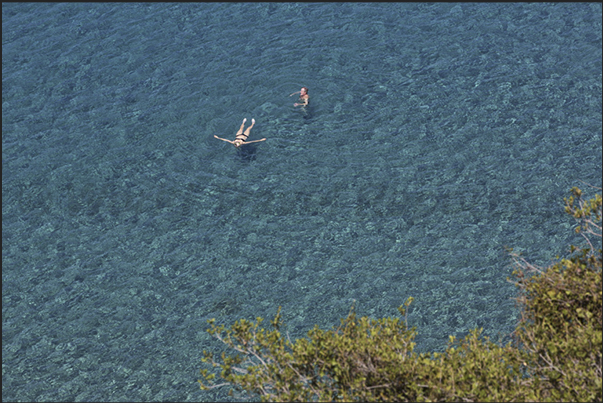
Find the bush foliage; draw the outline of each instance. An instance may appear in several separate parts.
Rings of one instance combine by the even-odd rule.
[[[465,338],[458,340],[451,336],[447,348],[441,353],[414,353],[416,329],[407,327],[406,310],[412,301],[411,297],[398,309],[402,317],[377,319],[356,316],[353,308],[337,328],[325,331],[316,326],[303,338],[292,341],[281,332],[282,322],[280,307],[268,330],[262,327],[262,317],[255,321],[239,320],[229,328],[210,320],[208,332],[233,350],[233,355],[222,354],[219,358],[204,350],[203,362],[209,367],[201,370],[200,388],[204,390],[230,385],[230,392],[245,392],[264,401],[559,401],[602,401],[602,319],[601,194],[585,201],[579,188],[572,188],[570,197],[565,199],[565,211],[579,221],[575,231],[585,236],[586,246],[579,248],[572,246],[570,255],[545,269],[536,267],[517,255],[511,254],[515,266],[513,283],[520,289],[516,300],[521,312],[521,318],[511,341],[505,345],[500,345],[481,335],[481,329],[472,330]],[[217,384],[215,370],[223,382]]]

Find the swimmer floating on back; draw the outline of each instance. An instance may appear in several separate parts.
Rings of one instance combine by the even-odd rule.
[[[237,148],[242,145],[247,144],[264,141],[267,139],[263,138],[259,140],[250,141],[246,141],[246,140],[250,133],[251,128],[255,125],[255,119],[252,119],[252,123],[243,133],[244,125],[247,119],[245,118],[242,123],[238,132],[237,133],[234,141],[218,137],[219,136],[214,135],[215,138],[228,142],[232,144]]]

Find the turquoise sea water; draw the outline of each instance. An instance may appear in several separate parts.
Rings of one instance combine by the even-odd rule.
[[[207,318],[229,325],[239,318],[272,317],[280,305],[291,337],[302,337],[315,323],[325,328],[338,324],[355,300],[358,314],[374,317],[396,316],[396,308],[412,295],[409,325],[418,327],[418,351],[442,350],[449,335],[462,336],[477,325],[493,338],[510,333],[517,319],[507,246],[514,248],[535,263],[546,265],[573,240],[571,219],[563,214],[562,203],[570,187],[602,184],[601,3],[519,4],[276,3],[210,4],[31,4],[2,4],[2,401],[203,401],[228,399],[223,392],[200,392],[197,382],[203,349],[221,352],[221,345],[205,333]],[[242,119],[257,119],[249,140],[268,138],[239,151],[212,135],[233,139]],[[292,108],[301,85],[309,88],[311,107],[305,112]]]

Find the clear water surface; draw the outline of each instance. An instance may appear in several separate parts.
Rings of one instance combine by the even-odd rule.
[[[507,246],[514,248],[537,264],[546,265],[572,241],[571,220],[562,213],[562,200],[571,186],[602,183],[601,3],[516,4],[298,3],[243,3],[233,4],[5,3],[2,9],[2,401],[204,401],[228,399],[224,392],[203,393],[196,382],[203,349],[221,352],[222,346],[205,332],[210,317],[228,325],[238,318],[272,317],[280,305],[292,337],[302,337],[315,323],[325,328],[337,325],[355,300],[358,314],[374,317],[392,316],[409,295],[414,297],[408,324],[418,327],[418,351],[442,350],[449,335],[462,336],[476,326],[492,337],[509,334],[517,319]],[[257,120],[249,139],[268,139],[240,151],[212,136],[232,138],[244,118]],[[294,108],[290,92],[308,86],[312,104],[306,112]]]

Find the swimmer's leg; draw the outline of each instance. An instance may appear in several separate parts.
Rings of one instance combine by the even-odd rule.
[[[245,131],[244,135],[248,137],[250,133],[251,128],[253,127],[255,123],[255,119],[252,118],[252,122],[251,126],[248,127]]]
[[[243,133],[244,127],[244,125],[247,119],[245,118],[244,118],[242,123],[237,133],[236,132],[236,136],[237,136]]]

